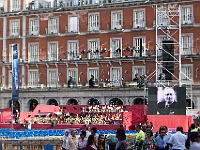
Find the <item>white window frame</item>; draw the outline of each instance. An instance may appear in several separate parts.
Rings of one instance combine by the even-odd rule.
[[[59,31],[59,17],[55,16],[53,17],[49,17],[48,20],[48,34],[57,34]]]
[[[50,87],[57,87],[58,83],[58,69],[47,69],[47,86]],[[53,78],[51,78],[51,72],[54,72],[55,73],[55,77]]]
[[[133,51],[133,56],[136,57],[140,57],[140,50],[139,39],[143,38],[142,39],[142,45],[143,45],[142,49],[143,47],[142,52],[142,56],[146,56],[146,37],[145,36],[141,36],[139,37],[134,37],[133,40],[133,44],[135,48],[134,53]]]
[[[157,17],[158,21],[157,19],[157,24],[160,26],[168,26],[170,24],[170,20],[169,16],[168,9],[167,7],[158,7],[158,12]]]
[[[78,33],[79,31],[79,20],[78,15],[72,15],[68,16],[68,32],[74,33]],[[70,19],[75,18],[72,20]]]
[[[58,41],[50,41],[52,42],[48,42],[48,61],[57,61],[58,59]],[[56,50],[53,49],[56,48]]]
[[[94,77],[94,83],[97,84],[99,83],[99,68],[95,67],[97,68],[88,68],[87,73],[88,71],[87,75],[87,79],[88,83],[90,79],[92,74]]]
[[[99,59],[100,55],[99,44],[100,46],[99,42],[100,43],[99,39],[89,39],[88,42],[88,59]]]
[[[89,5],[98,4],[100,3],[100,0],[85,0],[85,5]]]
[[[123,28],[123,11],[119,10],[121,11],[112,11],[111,14],[111,29],[114,30],[118,30]]]
[[[14,20],[10,20],[10,35],[11,37],[15,37],[20,35],[20,19],[16,19]]]
[[[191,64],[184,64],[184,66],[183,64],[181,70],[182,72],[181,78],[182,82],[183,83],[193,82],[193,65]],[[190,73],[188,72],[190,69]]]
[[[10,11],[12,12],[16,11],[20,11],[21,1],[22,0],[10,0]]]
[[[194,14],[193,9],[193,5],[184,5],[186,6],[181,6],[181,23],[184,24],[193,24],[193,16]],[[191,9],[191,13],[190,11],[189,14],[184,14],[187,13],[188,13],[188,9]]]
[[[8,81],[8,88],[12,88],[12,70],[9,70],[8,73],[9,73],[8,78],[9,76]]]
[[[118,87],[122,86],[122,67],[111,67],[110,70],[110,81],[112,85],[113,86]]]
[[[42,5],[44,9],[45,8],[51,8],[51,4],[52,6],[51,2],[47,1],[43,1]]]
[[[30,18],[29,21],[29,35],[38,35],[39,33],[39,19],[37,18]]]
[[[79,83],[81,78],[81,74],[80,73],[78,77],[78,69],[76,68],[67,68],[67,80],[68,82],[70,75],[77,86],[77,83]]]
[[[39,73],[37,69],[31,69],[29,70],[28,71],[28,87],[35,88],[33,87],[38,87],[39,75]]]
[[[100,14],[98,13],[89,13],[88,16],[88,31],[95,31],[93,32],[98,31],[100,30]]]
[[[111,38],[110,41],[110,49],[111,49],[110,53],[110,57],[113,58],[117,58],[122,56],[122,38]],[[117,51],[117,49],[121,49],[121,53],[120,51]]]
[[[189,55],[193,53],[193,34],[191,33],[187,34],[182,34],[181,38],[182,50],[182,55],[188,55],[189,53]]]
[[[135,11],[134,9],[133,15],[134,13],[133,17],[134,15],[134,20],[133,18],[134,22],[133,25],[134,23],[134,28],[144,28],[146,25],[146,10],[144,9],[136,9]]]
[[[146,75],[146,67],[144,66],[133,66],[132,71],[133,71],[132,75],[132,79],[134,79],[136,74],[140,75],[138,76],[142,75]]]
[[[28,43],[28,62],[38,62],[39,60],[39,43],[37,42],[33,43]]]
[[[67,43],[67,45],[68,49],[67,47],[68,60],[75,60],[79,59],[78,50],[78,44],[79,46],[78,40],[69,40]]]

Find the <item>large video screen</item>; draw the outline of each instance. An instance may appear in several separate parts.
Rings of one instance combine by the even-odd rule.
[[[186,113],[186,88],[184,87],[150,87],[148,90],[148,114],[153,115],[157,114],[158,115],[185,115]]]

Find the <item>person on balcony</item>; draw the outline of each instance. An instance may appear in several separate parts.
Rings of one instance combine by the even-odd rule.
[[[89,81],[89,87],[94,87],[94,76],[92,74],[91,77]]]
[[[72,77],[70,76],[69,75],[68,86],[69,87],[74,86],[75,83]]]

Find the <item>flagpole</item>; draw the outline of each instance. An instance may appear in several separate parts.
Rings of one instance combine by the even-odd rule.
[[[13,131],[14,133],[13,128],[13,109],[14,111],[13,106],[13,99],[10,101],[12,101],[11,104],[11,126],[12,138],[14,138],[13,135]]]

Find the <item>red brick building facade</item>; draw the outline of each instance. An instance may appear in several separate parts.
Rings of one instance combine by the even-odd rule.
[[[183,48],[182,55],[182,70],[186,75],[181,80],[191,80],[193,85],[198,85],[200,73],[198,63],[199,63],[200,41],[200,16],[198,12],[198,8],[200,1],[179,1],[171,3],[170,0],[164,3],[151,0],[149,2],[123,1],[118,2],[102,1],[96,1],[91,3],[86,0],[82,3],[68,0],[60,2],[50,1],[43,1],[40,3],[36,0],[32,2],[21,0],[2,1],[0,24],[0,44],[2,51],[0,51],[1,65],[0,73],[1,75],[1,80],[2,98],[6,101],[2,104],[2,108],[8,105],[6,100],[9,100],[9,89],[11,88],[12,76],[11,56],[12,44],[18,44],[19,54],[20,87],[22,90],[20,102],[21,109],[28,110],[32,98],[39,103],[47,103],[49,99],[55,99],[58,104],[66,104],[66,101],[75,95],[82,90],[86,90],[87,95],[92,89],[87,90],[82,88],[76,91],[76,87],[88,87],[88,82],[92,75],[94,76],[95,86],[103,93],[99,97],[108,90],[99,87],[111,88],[117,91],[119,87],[122,94],[126,90],[136,93],[132,95],[125,94],[124,96],[118,94],[110,96],[105,94],[104,97],[108,97],[106,101],[113,97],[132,97],[123,99],[123,103],[127,103],[128,99],[135,100],[133,98],[142,97],[146,94],[140,91],[137,96],[137,89],[130,87],[136,74],[145,75],[150,85],[155,83],[157,79],[155,74],[156,68],[156,52],[157,48],[156,43],[158,37],[162,38],[167,35],[156,33],[156,15],[156,9],[163,6],[174,5],[175,8],[180,6],[181,14],[181,39],[180,44]],[[67,86],[70,75],[74,82],[73,87],[75,88],[72,95],[66,97],[59,96],[61,92],[71,90]],[[56,91],[57,96],[53,95],[46,96],[51,90]],[[46,94],[38,95],[36,90],[41,91],[47,90]],[[199,96],[194,93],[194,101],[198,100]],[[179,70],[176,68],[174,74],[178,76]],[[179,35],[175,33],[173,38],[178,39]],[[24,92],[27,88],[32,95]],[[88,102],[79,100],[79,103],[84,104]],[[165,23],[165,18],[161,18],[161,22]],[[179,51],[175,51],[175,55],[179,56]],[[198,102],[195,102],[197,108]],[[138,51],[142,49],[141,53]]]

